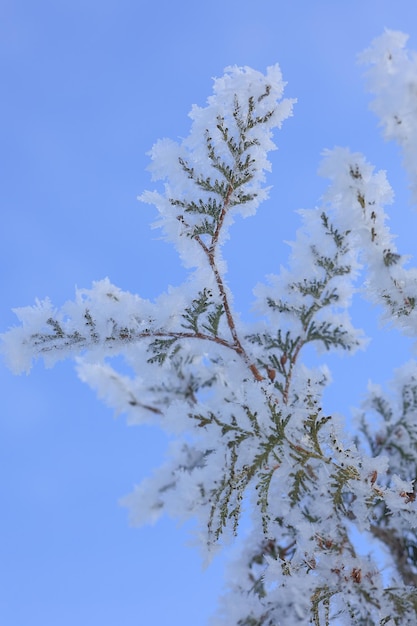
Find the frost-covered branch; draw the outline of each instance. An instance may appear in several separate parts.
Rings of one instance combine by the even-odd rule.
[[[415,201],[417,198],[417,52],[406,50],[408,36],[402,32],[386,30],[384,34],[373,41],[371,47],[360,56],[360,61],[370,67],[367,74],[369,90],[376,96],[370,106],[378,116],[386,138],[397,142],[401,148],[403,154],[405,167],[409,176]]]
[[[235,216],[249,217],[269,194],[265,182],[273,133],[291,113],[293,101],[282,99],[284,85],[278,65],[263,74],[247,68],[230,67],[215,84],[206,106],[192,108],[190,136],[178,143],[162,139],[151,150],[151,171],[160,188],[142,193],[140,200],[154,205],[160,214],[157,224],[177,249],[184,264],[193,271],[186,283],[151,302],[115,288],[108,279],[93,284],[92,289],[77,291],[75,300],[56,310],[48,300],[16,311],[22,325],[3,334],[3,349],[13,370],[28,371],[34,359],[42,357],[49,366],[62,357],[76,357],[79,376],[119,413],[125,413],[131,423],[152,422],[175,435],[166,462],[124,499],[134,523],[155,522],[163,513],[179,519],[197,519],[196,538],[207,557],[238,535],[243,512],[249,510],[252,528],[230,573],[227,592],[214,623],[245,626],[292,626],[296,624],[415,625],[417,618],[417,503],[415,487],[417,472],[417,375],[414,363],[405,367],[396,378],[397,403],[374,386],[360,416],[359,432],[351,434],[336,410],[324,413],[321,398],[331,376],[325,364],[309,368],[302,362],[307,347],[315,347],[320,359],[330,350],[353,354],[368,342],[350,321],[349,308],[363,272],[368,276],[362,291],[385,310],[385,318],[414,338],[417,333],[417,270],[407,269],[386,225],[385,206],[392,201],[392,191],[383,172],[376,173],[362,156],[342,148],[326,152],[321,171],[331,182],[322,207],[301,211],[302,224],[291,247],[289,265],[255,289],[258,321],[246,326],[234,310],[222,249]],[[374,44],[367,60],[375,65],[373,88],[396,125],[390,134],[401,141],[411,170],[414,154],[405,129],[404,95],[415,80],[415,62],[403,51],[404,37],[388,34]],[[363,556],[357,545],[357,535],[384,547],[390,559],[384,574],[371,551]],[[126,367],[119,371],[115,355],[123,355]],[[412,135],[417,117],[407,123]],[[376,429],[374,414],[381,422]]]
[[[361,154],[352,153],[346,149],[337,149],[326,153],[320,172],[331,179],[332,183],[325,198],[335,214],[337,224],[353,233],[354,245],[360,254],[361,260],[367,264],[368,278],[365,285],[366,292],[371,301],[383,307],[385,320],[393,324],[408,335],[415,337],[417,333],[417,268],[412,268],[407,270],[404,266],[408,259],[398,252],[386,223],[387,216],[383,206],[391,203],[393,199],[392,190],[383,171],[375,173],[373,168]]]

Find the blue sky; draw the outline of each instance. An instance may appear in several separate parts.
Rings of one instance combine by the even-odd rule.
[[[108,276],[118,286],[152,299],[170,284],[179,284],[185,276],[173,249],[148,228],[156,212],[136,201],[137,194],[152,186],[146,168],[150,146],[160,137],[177,138],[188,134],[191,103],[203,104],[211,91],[211,80],[229,64],[249,65],[261,70],[278,61],[287,82],[286,96],[299,98],[293,115],[276,138],[280,149],[273,155],[272,196],[255,217],[235,224],[225,250],[237,309],[247,317],[255,284],[285,261],[289,249],[281,242],[292,239],[299,222],[293,210],[315,206],[326,186],[316,175],[322,149],[338,144],[365,153],[378,168],[386,169],[397,196],[390,223],[401,251],[414,253],[417,218],[410,210],[410,198],[396,147],[383,143],[364,88],[363,71],[356,63],[356,55],[387,27],[410,33],[410,45],[417,50],[417,6],[414,0],[284,0],[211,0],[207,2],[160,0],[2,0],[0,7],[0,68],[3,93],[0,103],[1,218],[0,241],[2,295],[0,313],[1,331],[16,323],[11,309],[49,295],[58,306],[73,296],[75,286],[89,287],[92,281]],[[6,626],[166,626],[203,626],[214,609],[222,583],[221,560],[203,572],[198,553],[187,546],[187,530],[166,519],[153,528],[130,529],[126,512],[117,501],[164,459],[165,436],[149,428],[127,428],[122,418],[116,419],[76,377],[71,363],[63,363],[48,371],[39,363],[28,377],[13,377],[1,363],[2,410],[0,414],[0,498],[0,623]],[[375,342],[354,361],[325,359],[335,365],[335,383],[328,397],[328,404],[348,413],[350,404],[358,404],[369,377],[380,383],[409,355],[407,344],[397,334],[377,331]],[[374,334],[377,315],[368,305],[357,304],[355,322]]]

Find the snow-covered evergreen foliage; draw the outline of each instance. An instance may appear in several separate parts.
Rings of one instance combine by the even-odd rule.
[[[359,432],[348,432],[337,413],[324,413],[320,398],[331,376],[325,365],[313,370],[303,363],[303,349],[310,343],[320,351],[351,352],[367,346],[361,331],[353,327],[348,313],[355,285],[362,281],[363,293],[382,308],[384,317],[409,336],[417,336],[417,270],[405,268],[406,259],[396,248],[386,224],[385,208],[394,196],[384,172],[376,172],[363,156],[340,148],[325,153],[320,172],[331,181],[321,207],[301,212],[302,224],[293,243],[288,267],[255,288],[258,321],[248,326],[235,314],[221,250],[235,216],[250,216],[268,195],[265,179],[273,133],[292,113],[292,101],[282,97],[284,84],[277,64],[262,74],[249,68],[228,67],[204,107],[193,107],[191,134],[179,144],[165,139],[155,144],[151,154],[153,179],[163,181],[158,190],[143,193],[140,199],[157,207],[160,217],[157,224],[177,249],[190,274],[186,283],[151,302],[116,288],[108,279],[95,283],[90,290],[78,290],[75,300],[56,310],[48,300],[16,311],[22,325],[3,334],[3,350],[13,371],[27,371],[39,356],[49,365],[62,358],[76,357],[79,375],[117,412],[125,413],[130,423],[154,423],[176,435],[166,463],[143,481],[125,501],[136,524],[157,520],[162,515],[198,520],[197,538],[206,556],[213,554],[238,533],[243,508],[250,512],[251,533],[241,541],[241,556],[230,566],[228,588],[212,624],[251,626],[311,624],[413,625],[417,623],[417,509],[415,483],[417,472],[417,364],[412,360],[396,373],[391,397],[374,385],[361,412]],[[362,56],[370,67],[369,82],[386,135],[400,143],[413,189],[417,192],[417,57],[406,52],[404,34],[386,31]],[[390,567],[383,577],[372,553],[359,555],[354,540],[355,532],[374,539],[389,554]],[[118,372],[110,357],[122,354],[132,374]]]

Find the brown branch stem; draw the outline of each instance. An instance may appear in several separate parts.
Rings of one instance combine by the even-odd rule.
[[[293,371],[295,365],[299,354],[302,348],[306,342],[300,339],[294,351],[294,353],[290,359],[290,364],[287,376],[286,377],[285,387],[283,393],[283,403],[287,405],[289,398],[289,392],[292,379],[292,375]]]
[[[215,258],[215,251],[230,201],[232,194],[234,190],[233,185],[233,180],[231,180],[224,200],[224,204],[209,248],[198,234],[195,238],[196,240],[206,254],[210,266],[213,272],[225,312],[228,326],[233,340],[233,348],[243,359],[257,381],[262,381],[264,378],[259,371],[255,364],[250,359],[239,338],[232,313],[229,303],[224,282],[218,269]]]

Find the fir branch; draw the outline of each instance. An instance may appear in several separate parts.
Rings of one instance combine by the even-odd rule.
[[[349,484],[353,480],[359,480],[359,475],[358,470],[353,466],[344,467],[340,466],[331,474],[331,479],[330,484],[331,490],[330,492],[336,509],[345,509],[345,499],[344,497],[345,493],[350,493],[353,491]]]
[[[172,337],[174,338],[160,339],[158,338],[149,344],[149,350],[155,354],[148,359],[148,363],[158,363],[159,365],[163,365],[167,358],[173,345],[178,341],[178,337]],[[175,353],[171,352],[171,358]],[[177,344],[176,348],[178,351],[179,347]]]
[[[351,350],[354,345],[358,345],[357,341],[353,340],[349,332],[344,329],[342,325],[335,326],[328,322],[323,322],[317,323],[312,321],[307,329],[306,334],[305,343],[314,341],[323,343],[326,349],[328,350],[332,347],[341,347],[346,350]]]
[[[210,305],[210,301],[212,294],[210,290],[204,289],[198,293],[198,297],[192,300],[191,306],[185,308],[185,312],[182,316],[186,323],[182,324],[185,329],[190,330],[197,334],[199,333],[198,321],[201,315],[206,312]]]
[[[224,309],[222,304],[217,304],[214,311],[208,313],[207,320],[207,324],[203,324],[202,327],[215,337],[217,337],[219,332],[219,326],[221,318],[224,313]]]

